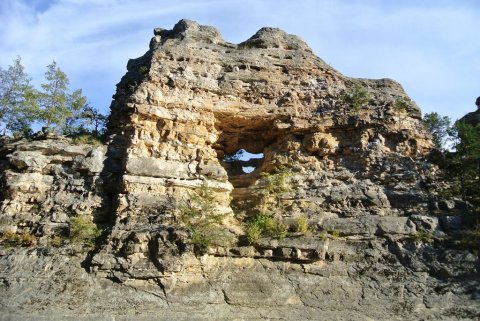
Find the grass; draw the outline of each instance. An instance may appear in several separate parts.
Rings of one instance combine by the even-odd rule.
[[[309,226],[309,221],[307,217],[302,215],[303,216],[300,216],[296,219],[294,227],[296,232],[300,233],[304,235],[305,235],[309,234],[310,231]]]
[[[102,139],[95,135],[91,134],[82,134],[72,138],[72,143],[78,145],[83,144],[95,146],[99,146],[103,145],[103,143]]]
[[[29,232],[16,233],[10,232],[3,232],[0,236],[0,242],[5,245],[7,246],[18,247],[29,247],[34,246],[37,244],[37,240],[36,236]]]
[[[416,243],[429,243],[433,242],[433,234],[430,232],[421,230],[417,232],[410,235],[409,239]]]
[[[338,230],[334,230],[331,232],[332,238],[333,240],[337,240],[340,236],[340,231]]]

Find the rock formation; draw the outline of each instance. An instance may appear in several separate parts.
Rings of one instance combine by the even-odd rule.
[[[421,112],[398,83],[388,79],[372,80],[347,78],[319,59],[302,39],[274,28],[263,28],[249,39],[237,45],[224,41],[216,29],[183,19],[170,30],[156,28],[147,54],[128,62],[128,71],[117,86],[108,123],[108,147],[75,146],[56,140],[9,143],[2,146],[2,229],[13,233],[34,232],[38,244],[32,249],[3,248],[0,259],[3,292],[0,301],[7,317],[14,320],[38,314],[60,319],[70,315],[86,317],[113,316],[117,319],[152,319],[153,314],[180,320],[226,319],[347,320],[474,319],[480,315],[478,284],[479,258],[467,251],[457,249],[449,243],[448,231],[463,229],[461,219],[451,214],[465,206],[460,200],[442,200],[436,191],[436,168],[425,159],[433,144],[421,123]],[[217,211],[224,214],[223,227],[235,241],[227,246],[210,246],[199,253],[191,243],[192,236],[178,217],[186,201],[203,186],[208,186]],[[290,189],[266,201],[277,221],[291,227],[302,217],[311,227],[308,233],[291,232],[284,238],[263,237],[249,245],[244,236],[246,223],[265,200],[266,179],[260,173],[273,173],[280,168],[288,169]],[[106,232],[96,248],[86,254],[70,244],[56,248],[49,245],[54,236],[68,233],[72,216],[88,216]],[[231,157],[239,150],[263,154],[263,158],[248,161]],[[240,170],[247,165],[255,168],[250,174]]]
[[[478,97],[475,103],[477,107],[477,110],[473,112],[471,112],[467,114],[459,120],[462,122],[469,124],[473,126],[478,126],[476,125],[480,124],[480,97]]]

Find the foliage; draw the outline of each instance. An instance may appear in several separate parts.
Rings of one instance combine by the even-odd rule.
[[[433,240],[433,235],[432,233],[428,231],[421,230],[414,233],[412,235],[411,233],[409,238],[414,242],[417,243],[431,243]]]
[[[291,190],[290,179],[290,169],[284,166],[280,166],[276,168],[273,174],[267,173],[261,173],[262,178],[266,181],[265,190],[269,195],[278,195],[287,192]]]
[[[340,231],[338,230],[333,230],[331,233],[333,241],[334,240],[335,240],[339,238],[340,236]]]
[[[438,164],[442,170],[442,179],[449,183],[449,189],[441,191],[441,195],[449,197],[459,197],[466,202],[467,207],[463,214],[466,220],[473,222],[478,221],[480,205],[480,124],[475,125],[458,121],[452,126],[449,125],[449,119],[446,117],[441,117],[438,114],[430,117],[437,120],[438,127],[440,127],[441,137],[447,136],[454,143],[452,147],[454,151],[444,150],[438,160]],[[455,242],[458,246],[470,250],[478,255],[480,246],[480,227],[471,223],[470,228],[454,236]]]
[[[251,244],[256,242],[262,235],[266,235],[272,237],[280,239],[286,237],[288,232],[288,226],[275,217],[275,212],[281,210],[281,194],[291,190],[290,173],[289,167],[281,166],[276,168],[272,174],[268,173],[260,173],[265,183],[265,185],[259,207],[255,216],[248,221],[246,235],[248,240]],[[273,197],[274,202],[272,205],[270,201]]]
[[[27,75],[21,62],[21,58],[17,57],[14,61],[13,65],[9,66],[6,70],[0,69],[0,122],[3,126],[3,135],[8,134],[29,136],[31,133],[30,123],[37,117],[38,111],[37,98],[38,94],[31,84],[31,78]]]
[[[301,233],[305,235],[309,233],[309,221],[307,217],[302,215],[297,218],[295,222],[295,231]]]
[[[98,137],[104,135],[106,127],[107,117],[99,112],[99,110],[87,104],[82,110],[81,118],[83,119],[83,128],[91,128],[92,134]]]
[[[103,139],[105,134],[107,117],[99,112],[97,109],[87,104],[79,111],[78,116],[67,118],[66,125],[62,131],[63,134],[68,136],[75,137],[81,135],[85,135],[95,137],[99,140]]]
[[[361,84],[357,83],[355,83],[353,88],[342,96],[342,100],[346,103],[350,105],[353,111],[357,112],[367,104],[371,98],[370,94],[368,92]]]
[[[457,236],[455,242],[458,247],[468,250],[475,254],[475,255],[480,256],[480,225],[477,224],[475,227],[470,230],[465,231]]]
[[[75,136],[73,137],[72,142],[74,144],[85,144],[95,146],[101,146],[103,143],[102,139],[92,134],[80,134],[82,135]]]
[[[454,130],[451,130],[451,135],[457,143],[454,145],[455,151],[446,153],[440,165],[444,173],[444,179],[450,182],[450,192],[453,196],[457,196],[473,205],[473,208],[478,208],[480,205],[480,125],[474,126],[470,124],[460,122],[456,122],[454,126]]]
[[[248,223],[247,228],[247,237],[248,241],[252,244],[257,242],[261,235],[266,235],[274,238],[281,239],[287,236],[288,229],[287,225],[283,223],[279,220],[275,218],[271,215],[264,213],[259,213],[251,219]]]
[[[53,247],[60,247],[63,243],[63,238],[57,235],[55,235],[49,239],[48,244]]]
[[[258,221],[256,217],[253,220],[248,223],[247,227],[246,236],[249,243],[252,244],[256,243],[260,238],[263,232],[262,226],[261,225]]]
[[[320,233],[320,238],[322,241],[326,241],[328,238],[328,232],[326,231],[322,231],[321,235]]]
[[[435,112],[431,112],[433,113],[428,113],[424,115],[423,119],[423,123],[426,129],[432,136],[434,144],[437,149],[442,149],[445,144],[447,139],[451,132],[451,119],[447,116],[441,116]]]
[[[19,246],[26,247],[35,246],[37,243],[37,238],[32,233],[28,232],[24,232],[17,234],[18,233],[8,232],[9,231],[1,233],[0,238],[0,242],[6,245],[7,246]]]
[[[218,213],[213,191],[208,186],[205,182],[196,192],[189,195],[189,199],[180,208],[180,213],[179,217],[181,222],[185,225],[191,236],[190,242],[195,246],[197,251],[203,252],[210,246],[228,246],[233,242],[232,238],[222,225],[225,215]]]
[[[93,248],[95,245],[98,238],[101,234],[102,230],[93,223],[89,217],[83,215],[81,216],[77,216],[72,218],[70,224],[70,238],[73,243],[81,244],[89,248]]]
[[[38,123],[61,134],[73,136],[83,134],[92,134],[98,137],[103,137],[105,130],[106,116],[102,115],[98,110],[88,105],[81,90],[70,91],[68,77],[57,65],[55,61],[48,65],[45,75],[45,82],[41,86],[42,90],[38,91],[30,84],[31,80],[21,63],[21,57],[14,59],[13,65],[4,70],[0,68],[0,125],[4,128],[0,129],[3,135],[23,136],[27,137],[32,134],[31,123]]]
[[[399,113],[402,113],[407,111],[409,104],[410,101],[408,99],[402,98],[397,98],[393,103],[394,110]]]
[[[46,82],[41,84],[42,90],[40,94],[39,104],[41,109],[40,112],[40,119],[45,122],[46,127],[51,128],[57,131],[67,130],[67,120],[70,118],[79,118],[82,109],[86,104],[86,97],[84,97],[81,90],[70,91],[69,86],[69,80],[67,75],[58,67],[56,62],[54,60],[47,68],[45,75]]]

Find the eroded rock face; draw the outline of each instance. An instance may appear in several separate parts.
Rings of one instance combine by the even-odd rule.
[[[74,145],[68,139],[46,139],[48,140],[20,141],[6,144],[2,146],[1,151],[2,157],[1,161],[2,175],[1,187],[2,201],[0,209],[1,215],[1,230],[32,233],[38,235],[40,245],[47,245],[52,236],[68,235],[68,224],[73,216],[84,215],[90,217],[96,222],[101,224],[109,221],[111,199],[108,192],[103,188],[108,175],[105,171],[106,154],[107,146]]]
[[[103,242],[87,255],[68,256],[68,249],[4,250],[0,262],[5,292],[0,301],[9,313],[20,310],[28,314],[40,306],[51,316],[65,316],[64,306],[89,316],[108,315],[127,319],[134,309],[147,320],[155,312],[178,320],[211,319],[212,313],[220,319],[319,319],[369,320],[374,319],[473,319],[480,314],[478,287],[478,256],[448,246],[449,222],[457,222],[455,229],[462,230],[462,223],[452,211],[463,204],[457,200],[440,200],[435,191],[435,167],[424,159],[432,144],[420,121],[421,112],[397,83],[389,79],[373,80],[348,78],[321,61],[301,39],[274,28],[263,28],[248,40],[237,45],[224,41],[216,29],[183,19],[171,30],[156,28],[147,54],[128,63],[128,71],[117,87],[108,124],[110,139],[107,147],[95,148],[51,141],[10,144],[3,147],[2,217],[8,217],[11,230],[19,227],[19,217],[29,217],[25,229],[34,228],[41,240],[54,234],[43,227],[61,223],[66,229],[73,211],[81,210],[108,228]],[[277,219],[293,227],[298,217],[305,217],[314,230],[308,233],[293,233],[281,240],[264,237],[250,246],[242,241],[245,222],[259,203],[265,183],[260,174],[283,166],[289,169],[291,188],[278,196]],[[237,241],[230,246],[209,247],[201,256],[193,251],[189,234],[178,220],[178,210],[193,191],[207,182],[219,210],[227,215],[226,226]],[[57,287],[60,280],[44,272],[39,281],[20,264],[52,269],[54,276],[72,268],[68,284],[89,284],[65,289]],[[19,296],[28,286],[18,278],[22,275],[37,288],[48,287],[45,297],[32,294],[23,299]],[[228,156],[242,149],[252,153],[263,153],[263,159],[227,161]],[[432,210],[449,212],[448,220],[439,221]],[[249,175],[240,170],[245,166],[255,167]],[[80,297],[80,302],[64,304],[73,297]],[[42,210],[32,215],[32,207]],[[39,303],[28,306],[28,299]]]

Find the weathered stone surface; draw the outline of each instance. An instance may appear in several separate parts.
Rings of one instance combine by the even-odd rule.
[[[117,87],[108,124],[109,140],[107,146],[72,145],[67,139],[50,139],[4,143],[0,149],[1,184],[0,231],[3,235],[33,233],[39,242],[31,249],[0,247],[0,320],[80,320],[147,320],[158,319],[193,320],[319,320],[475,320],[480,316],[479,257],[453,246],[448,233],[461,231],[463,227],[454,214],[439,219],[430,213],[433,208],[447,214],[462,204],[457,200],[440,199],[435,190],[436,168],[424,159],[432,144],[420,121],[421,112],[396,82],[388,79],[372,80],[347,78],[320,60],[302,39],[274,28],[263,28],[248,40],[237,45],[224,41],[216,29],[183,19],[171,30],[156,28],[146,55],[128,62],[128,71]],[[236,240],[231,246],[215,246],[196,253],[191,243],[191,232],[179,221],[178,212],[194,191],[206,183],[219,212],[226,214],[225,227]],[[245,242],[245,223],[261,203],[266,182],[259,173],[272,173],[282,165],[290,169],[290,191],[276,195],[275,217],[292,229],[285,239],[263,237],[252,245]],[[51,242],[56,236],[68,237],[74,215],[85,215],[105,230],[102,240],[88,254],[81,247],[67,242],[57,248]],[[264,156],[253,161],[223,159],[241,149]],[[303,233],[292,231],[298,218],[307,219],[312,229]],[[351,97],[361,87],[369,98],[360,104]],[[252,165],[255,169],[247,175],[241,168]]]

